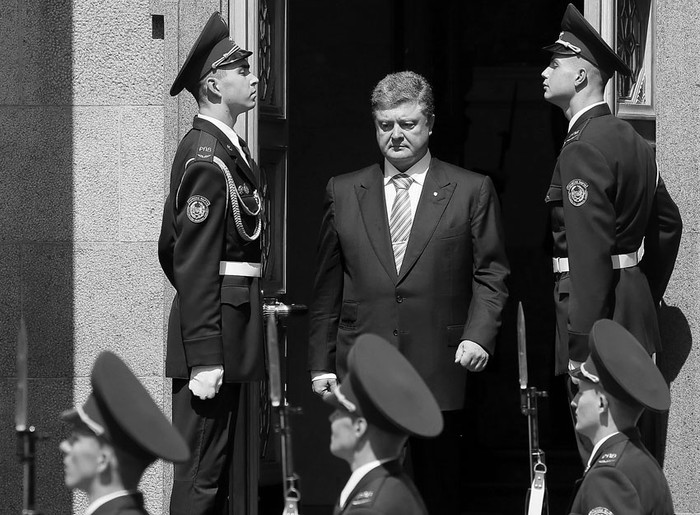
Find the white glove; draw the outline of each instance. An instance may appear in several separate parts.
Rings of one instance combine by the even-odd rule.
[[[212,365],[208,366],[196,366],[192,367],[189,384],[189,388],[193,394],[203,400],[213,398],[219,390],[222,384],[224,371],[222,365]]]

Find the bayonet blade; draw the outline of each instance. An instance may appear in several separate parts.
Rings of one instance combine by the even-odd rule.
[[[15,421],[16,431],[25,431],[27,428],[27,411],[28,407],[27,396],[27,374],[27,361],[28,349],[27,332],[25,322],[22,316],[20,323],[20,327],[17,342],[17,378],[16,399],[15,408],[16,406]]]
[[[518,351],[520,389],[526,389],[528,384],[527,356],[526,337],[526,330],[524,313],[522,305],[522,301],[518,303],[517,320],[517,333]]]
[[[268,353],[269,377],[269,395],[270,401],[273,407],[278,408],[281,406],[282,396],[280,359],[279,354],[276,311],[275,313],[274,309],[268,314],[267,321],[267,336],[266,340]]]

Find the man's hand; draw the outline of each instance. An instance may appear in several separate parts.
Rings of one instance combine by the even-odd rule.
[[[332,391],[337,385],[337,378],[334,374],[321,371],[311,371],[312,391],[324,399],[328,395],[332,395]]]
[[[212,365],[208,366],[196,366],[192,367],[189,384],[189,388],[193,394],[203,400],[213,398],[219,390],[222,384],[224,371],[222,365]]]
[[[478,343],[468,340],[462,340],[460,343],[455,355],[455,363],[459,363],[468,370],[474,372],[481,372],[485,367],[489,359],[489,355]]]

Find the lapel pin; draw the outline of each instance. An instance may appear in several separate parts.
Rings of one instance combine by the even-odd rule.
[[[438,194],[437,190],[436,192],[435,190],[433,193],[434,196],[437,196]]]

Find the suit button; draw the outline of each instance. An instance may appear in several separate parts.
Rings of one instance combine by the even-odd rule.
[[[398,295],[396,297],[396,302],[398,303],[402,303],[404,299],[402,296]]]
[[[395,329],[393,332],[393,336],[398,336],[398,330]]]

